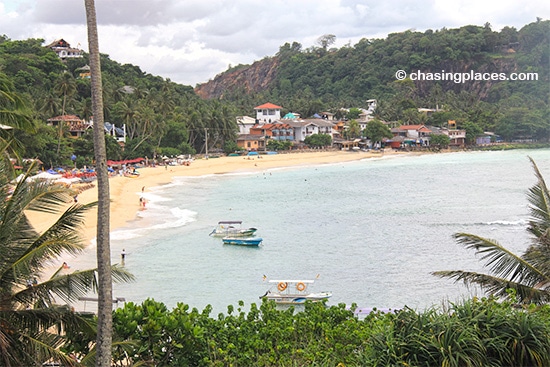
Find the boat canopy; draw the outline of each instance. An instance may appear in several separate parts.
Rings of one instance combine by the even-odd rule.
[[[305,283],[310,284],[314,283],[314,280],[269,280],[270,283]]]
[[[242,221],[219,221],[218,224],[242,224]]]

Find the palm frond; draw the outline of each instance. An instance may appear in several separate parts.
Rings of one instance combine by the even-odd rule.
[[[31,288],[21,290],[13,294],[13,300],[21,304],[29,304],[29,300],[39,299],[43,307],[49,307],[57,302],[56,297],[65,302],[70,303],[77,300],[79,297],[83,297],[92,292],[96,293],[98,288],[97,269],[91,269],[89,270],[77,271],[66,274],[54,273],[51,278],[36,285]],[[115,283],[130,282],[136,278],[124,268],[116,265],[112,265],[111,270],[112,278]]]
[[[62,332],[66,328],[77,330],[89,329],[89,321],[72,311],[66,306],[53,306],[46,309],[38,309],[4,312],[0,312],[0,320],[2,320],[2,330],[8,330],[11,336],[5,339],[6,344],[2,345],[7,352],[2,354],[3,359],[0,365],[36,365],[48,360],[53,360],[61,362],[65,365],[73,365],[75,362],[58,349],[66,342]]]
[[[506,299],[510,299],[509,289],[513,289],[518,301],[523,302],[545,303],[550,301],[550,291],[546,289],[541,289],[518,282],[514,282],[507,279],[481,273],[465,271],[456,270],[452,271],[441,271],[433,272],[432,274],[441,278],[448,278],[453,279],[457,282],[462,281],[465,285],[476,284],[493,295]]]
[[[550,193],[543,177],[536,164],[531,157],[529,157],[537,178],[537,183],[528,190],[527,196],[529,204],[531,217],[529,224],[528,231],[534,235],[536,240],[540,240],[542,236],[546,241],[546,245],[550,246],[549,232],[550,230]]]
[[[464,233],[457,233],[454,236],[458,243],[463,245],[468,249],[474,249],[477,255],[481,255],[481,259],[489,269],[491,273],[500,278],[506,278],[513,282],[518,282],[526,284],[535,284],[545,278],[545,274],[521,257],[508,250],[502,246],[496,241],[484,238],[476,235]]]
[[[76,254],[80,253],[85,247],[79,234],[78,230],[83,223],[84,219],[84,213],[95,204],[93,203],[86,205],[74,205],[67,209],[56,222],[40,235],[34,233],[36,237],[20,241],[24,246],[18,246],[17,258],[11,260],[11,271],[13,271],[15,279],[22,285],[31,274],[40,274],[42,270],[48,263],[57,258],[63,253]]]

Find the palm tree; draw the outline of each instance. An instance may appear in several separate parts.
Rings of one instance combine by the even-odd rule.
[[[75,94],[77,90],[76,82],[73,76],[68,72],[64,72],[59,78],[55,86],[54,87],[54,91],[59,95],[63,97],[62,102],[62,115],[64,116],[66,112],[66,108],[67,98]],[[57,151],[58,159],[59,155],[62,135],[63,135],[63,129],[64,121],[60,121],[59,124],[58,140]]]
[[[59,300],[69,303],[97,288],[96,269],[66,273],[62,272],[62,266],[46,279],[45,269],[55,262],[61,253],[78,254],[84,248],[78,230],[83,223],[84,213],[95,204],[83,205],[75,203],[62,212],[55,223],[40,234],[30,224],[26,212],[35,211],[57,214],[72,200],[72,191],[59,185],[52,185],[45,182],[28,180],[29,171],[15,186],[11,184],[11,163],[4,155],[0,160],[0,366],[24,366],[39,365],[50,359],[60,362],[64,365],[73,365],[74,361],[58,349],[65,341],[64,334],[69,331],[86,330],[93,333],[93,326],[77,313],[71,311],[69,307],[57,304]],[[114,266],[113,277],[118,281],[129,281],[133,277],[122,269]]]
[[[94,123],[93,129],[94,135],[94,153],[96,161],[96,166],[98,185],[97,240],[98,288],[98,322],[96,367],[102,366],[107,367],[111,365],[112,353],[112,281],[110,257],[110,197],[108,175],[106,160],[106,150],[104,132],[104,119],[100,57],[95,4],[94,0],[85,0],[85,7],[87,23],[91,80]]]
[[[527,230],[532,236],[532,243],[523,255],[519,256],[506,249],[496,241],[465,233],[458,233],[454,235],[459,244],[476,251],[476,255],[480,255],[491,274],[486,274],[459,270],[433,272],[434,275],[444,278],[449,278],[469,284],[476,284],[490,293],[505,299],[517,298],[518,302],[525,304],[529,303],[542,304],[550,302],[550,192],[538,168],[533,159],[529,158],[535,171],[537,183],[529,189],[527,197],[530,205],[530,218]]]
[[[32,110],[28,107],[29,105],[25,99],[21,95],[17,93],[13,84],[5,74],[0,73],[0,124],[16,129],[20,129],[29,132],[35,132],[35,125],[32,116]],[[15,148],[21,143],[15,139],[11,129],[4,128],[0,130],[0,142],[5,143],[7,148],[13,156],[17,156],[18,152]]]

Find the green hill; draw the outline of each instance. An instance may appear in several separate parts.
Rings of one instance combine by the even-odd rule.
[[[108,141],[108,158],[114,159],[200,153],[205,151],[205,138],[207,133],[209,149],[231,151],[236,148],[235,139],[238,131],[235,116],[251,115],[255,106],[268,102],[284,106],[283,113],[298,112],[304,118],[327,110],[344,119],[343,108],[364,108],[368,98],[379,101],[375,113],[381,120],[404,124],[427,124],[445,127],[448,120],[455,120],[458,127],[473,132],[493,131],[509,141],[523,140],[547,142],[550,136],[550,21],[540,19],[517,30],[509,26],[496,33],[489,24],[421,32],[408,31],[391,34],[383,39],[362,39],[357,44],[331,49],[335,36],[321,36],[318,46],[305,49],[297,42],[283,44],[277,54],[247,65],[233,67],[194,89],[142,71],[138,66],[118,63],[101,54],[105,112],[105,120],[119,127],[125,126],[128,137],[123,151],[114,141]],[[85,75],[89,55],[63,61],[40,39],[13,41],[6,36],[0,36],[0,79],[3,92],[15,93],[26,102],[35,131],[15,131],[22,157],[39,157],[47,165],[71,165],[71,156],[76,155],[78,166],[91,163],[92,139],[87,136],[71,140],[68,132],[48,125],[46,120],[59,115],[76,115],[88,121],[91,116],[91,98],[90,81]],[[516,74],[525,77],[536,76],[537,80],[499,80]],[[439,109],[429,116],[419,112],[419,108]],[[406,71],[408,78],[396,80],[398,70]],[[476,78],[484,75],[496,75],[498,80]],[[434,80],[436,75],[448,75],[446,80]],[[465,75],[471,80],[456,82]],[[3,125],[10,122],[2,118]]]
[[[308,117],[323,109],[337,112],[339,108],[364,107],[366,99],[378,99],[377,113],[383,120],[410,123],[427,122],[438,126],[449,119],[457,120],[458,124],[473,123],[486,131],[496,131],[508,139],[526,137],[544,139],[549,138],[550,58],[550,21],[539,20],[518,30],[507,26],[499,32],[492,31],[489,23],[484,26],[470,25],[455,29],[428,30],[424,32],[407,31],[388,35],[385,39],[363,39],[353,46],[348,45],[339,49],[329,49],[326,41],[332,41],[330,34],[321,39],[320,46],[303,49],[299,43],[284,44],[275,56],[266,58],[251,65],[240,65],[217,76],[209,82],[196,87],[197,94],[206,99],[219,98],[236,103],[242,110],[249,111],[260,102],[271,101]],[[457,83],[457,73],[478,73],[474,77],[492,73],[508,77],[515,73],[536,73],[537,81],[471,80]],[[395,75],[399,69],[409,73],[419,71],[424,74],[437,73],[452,73],[451,78],[443,81],[406,79],[398,82]],[[416,108],[443,108],[445,113],[436,114],[430,121],[423,120]]]

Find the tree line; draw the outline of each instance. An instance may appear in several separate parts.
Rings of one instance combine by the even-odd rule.
[[[221,101],[205,101],[196,96],[191,87],[180,85],[163,78],[142,72],[138,66],[126,64],[122,65],[101,53],[104,108],[105,120],[120,128],[126,126],[127,140],[123,151],[113,139],[107,138],[108,159],[117,160],[125,158],[150,157],[200,153],[205,151],[205,139],[207,133],[209,147],[222,149],[227,144],[234,146],[237,130],[236,122],[237,110],[232,104]],[[72,164],[70,157],[76,155],[79,166],[92,163],[93,157],[90,148],[92,141],[91,134],[86,134],[80,139],[70,139],[66,126],[60,125],[60,130],[46,124],[49,118],[64,115],[76,115],[88,121],[92,118],[91,87],[90,79],[82,76],[83,70],[89,63],[89,55],[63,61],[51,50],[42,46],[44,39],[13,41],[4,36],[0,40],[0,75],[5,90],[11,94],[15,94],[25,103],[28,114],[27,122],[34,126],[34,132],[16,131],[14,136],[20,143],[22,156],[29,158],[38,158],[48,166],[68,166]]]
[[[329,34],[319,39],[319,47],[304,48],[299,42],[285,43],[270,60],[277,65],[277,73],[266,90],[245,91],[239,84],[224,91],[224,100],[231,100],[248,109],[252,108],[258,99],[275,101],[287,109],[308,116],[320,111],[329,111],[338,116],[342,108],[365,107],[367,99],[375,99],[379,102],[375,114],[382,121],[404,124],[427,124],[445,128],[448,120],[456,120],[458,128],[469,127],[479,132],[492,131],[508,141],[529,139],[547,142],[550,137],[550,111],[549,107],[550,89],[550,21],[539,19],[521,28],[507,27],[495,32],[489,22],[482,26],[470,25],[454,29],[427,30],[423,32],[409,30],[391,34],[382,39],[364,38],[354,45],[348,44],[340,48],[328,48],[335,37]],[[539,74],[537,81],[474,81],[462,83],[449,81],[396,80],[395,73],[399,70],[410,72],[418,70],[424,73],[445,72],[532,72]],[[430,116],[418,112],[418,108],[439,109]]]

